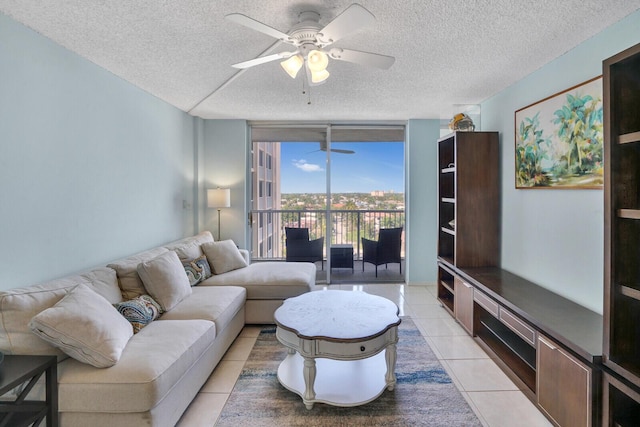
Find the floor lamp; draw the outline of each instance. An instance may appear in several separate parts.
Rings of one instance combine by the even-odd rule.
[[[221,239],[221,227],[220,216],[221,208],[226,208],[230,207],[230,188],[218,188],[214,189],[207,189],[207,203],[209,208],[217,208],[218,214],[218,241],[222,240]]]

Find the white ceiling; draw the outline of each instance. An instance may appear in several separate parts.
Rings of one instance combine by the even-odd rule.
[[[431,0],[362,0],[358,2],[376,15],[376,24],[337,41],[334,46],[396,56],[396,63],[388,70],[372,69],[346,62],[332,61],[328,69],[332,75],[326,84],[312,88],[310,106],[302,92],[301,73],[295,81],[283,72],[277,61],[248,69],[223,88],[218,89],[238,72],[231,64],[254,58],[274,43],[275,39],[224,19],[225,15],[236,12],[244,14],[286,33],[298,20],[299,11],[314,10],[321,14],[320,24],[326,24],[351,4],[354,0],[223,0],[50,0],[44,1],[0,0],[0,11],[135,85],[182,110],[203,118],[263,120],[406,120],[412,118],[447,118],[461,105],[479,103],[529,74],[607,27],[640,8],[640,0]],[[285,45],[273,51],[291,50]]]

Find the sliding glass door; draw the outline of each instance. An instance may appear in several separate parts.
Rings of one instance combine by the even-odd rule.
[[[362,238],[377,241],[380,228],[404,228],[404,126],[393,126],[283,125],[253,125],[252,130],[252,195],[251,199],[252,257],[255,261],[266,260],[316,260],[318,248],[321,243],[321,261],[316,261],[319,281],[336,282],[403,281],[404,244],[402,239],[400,263],[379,264],[377,278],[375,261],[363,263],[364,251]],[[308,235],[310,253],[302,253],[296,244],[295,255],[291,247],[287,248],[286,230],[291,228],[303,228]]]

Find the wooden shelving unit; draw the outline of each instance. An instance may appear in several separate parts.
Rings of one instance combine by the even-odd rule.
[[[453,284],[454,268],[463,266],[470,267],[497,266],[500,262],[500,191],[499,162],[499,141],[497,132],[456,132],[438,140],[438,249],[439,275],[438,296],[442,304],[453,314],[455,309],[455,293]]]
[[[640,44],[607,59],[603,63],[605,150],[605,267],[604,348],[604,364],[611,372],[605,372],[603,425],[640,425],[640,229]]]

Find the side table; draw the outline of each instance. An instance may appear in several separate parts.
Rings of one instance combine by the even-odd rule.
[[[350,268],[354,271],[353,246],[350,244],[333,244],[330,249],[331,265],[331,269],[336,268]]]
[[[0,427],[9,426],[38,426],[46,416],[46,427],[58,427],[58,421],[57,356],[42,356],[6,355],[0,366],[0,396],[4,395],[21,384],[28,382],[24,389],[14,401],[1,401],[0,406]],[[27,401],[26,397],[44,372],[46,376],[46,401]]]

